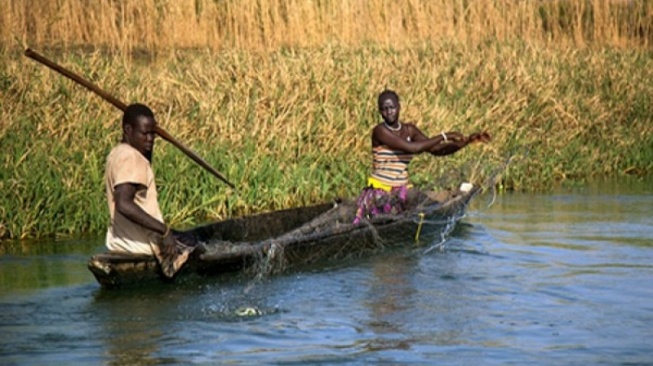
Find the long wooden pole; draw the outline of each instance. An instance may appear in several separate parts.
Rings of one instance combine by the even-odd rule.
[[[119,109],[123,111],[127,108],[127,105],[97,86],[78,75],[70,71],[32,50],[28,48],[25,52],[26,56],[56,71],[98,95]],[[176,139],[167,132],[157,125],[156,132],[160,137],[169,142],[179,149],[190,158],[202,167],[224,182],[230,187],[235,189],[235,186],[231,183],[197,154]]]

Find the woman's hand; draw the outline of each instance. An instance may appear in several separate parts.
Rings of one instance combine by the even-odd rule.
[[[443,135],[446,136],[446,140],[443,141],[443,143],[450,142],[459,142],[464,141],[467,139],[466,138],[462,133],[458,132],[447,132]]]
[[[465,136],[458,132],[447,132],[446,135],[447,139],[430,149],[429,151],[432,155],[439,156],[451,155],[473,142],[489,142],[491,139],[490,135],[486,132],[473,133],[469,136]]]
[[[491,141],[491,137],[488,132],[483,131],[481,132],[473,133],[468,136],[467,139],[467,143],[479,142],[486,143],[490,141]]]

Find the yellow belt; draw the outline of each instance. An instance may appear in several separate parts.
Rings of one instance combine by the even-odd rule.
[[[371,185],[371,187],[377,189],[381,189],[385,191],[390,192],[391,191],[393,187],[378,180],[378,179],[369,176],[367,184],[369,188]]]

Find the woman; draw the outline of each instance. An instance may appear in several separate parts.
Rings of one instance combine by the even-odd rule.
[[[358,198],[358,208],[355,223],[380,213],[398,213],[404,210],[408,194],[409,182],[408,167],[414,155],[427,152],[439,156],[452,154],[473,142],[486,142],[490,140],[490,136],[485,132],[473,134],[467,137],[458,132],[444,132],[432,138],[427,137],[414,124],[401,122],[399,118],[400,112],[399,96],[393,90],[385,90],[378,96],[378,108],[383,120],[372,131],[373,170],[366,187]]]

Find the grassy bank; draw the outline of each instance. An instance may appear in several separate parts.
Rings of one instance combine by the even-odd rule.
[[[76,47],[81,46],[105,47],[114,50],[200,48],[219,49],[276,50],[280,47],[310,47],[332,44],[357,47],[362,44],[371,43],[398,48],[415,42],[434,43],[453,40],[475,45],[488,39],[574,45],[598,44],[622,47],[649,45],[653,42],[653,2],[646,0],[414,0],[391,1],[385,0],[346,1],[340,0],[174,0],[107,1],[49,0],[0,0],[0,43],[5,44],[18,40],[36,46]]]
[[[175,226],[186,226],[212,218],[222,218],[357,194],[370,168],[369,130],[378,120],[375,103],[378,92],[387,86],[397,90],[402,98],[404,120],[413,121],[429,135],[447,130],[472,131],[487,130],[495,137],[490,145],[475,145],[448,159],[421,155],[412,167],[414,182],[424,185],[446,186],[471,179],[482,183],[493,177],[497,186],[508,189],[543,190],[560,181],[581,181],[593,176],[650,173],[653,168],[653,111],[651,104],[653,84],[640,81],[653,79],[653,57],[649,51],[609,49],[556,49],[530,46],[524,43],[490,42],[474,47],[454,43],[397,50],[377,47],[356,48],[325,47],[310,49],[285,49],[273,52],[203,51],[173,51],[146,60],[77,51],[52,56],[61,64],[90,79],[125,102],[143,101],[152,107],[164,129],[195,150],[239,188],[235,193],[162,140],[158,140],[154,161],[164,214]],[[120,138],[120,112],[88,91],[16,52],[0,60],[0,93],[3,103],[0,119],[0,145],[3,150],[0,174],[0,222],[5,236],[24,237],[104,232],[108,218],[103,183],[105,155]]]
[[[206,159],[239,188],[233,192],[162,140],[156,148],[155,165],[164,214],[176,226],[357,194],[370,168],[369,131],[378,120],[374,98],[387,86],[402,95],[404,120],[416,122],[425,132],[488,130],[495,138],[491,144],[471,147],[448,159],[420,156],[412,165],[414,183],[445,188],[467,179],[504,189],[543,190],[560,182],[580,182],[595,176],[649,174],[653,169],[652,90],[653,1],[619,0],[553,0],[549,1],[473,0],[340,1],[266,0],[92,1],[0,0],[0,148],[0,238],[25,238],[55,235],[99,234],[105,230],[108,219],[102,179],[106,154],[120,138],[120,112],[99,98],[21,54],[26,46],[32,47],[96,83],[125,102],[144,102],[153,107],[163,127]]]

